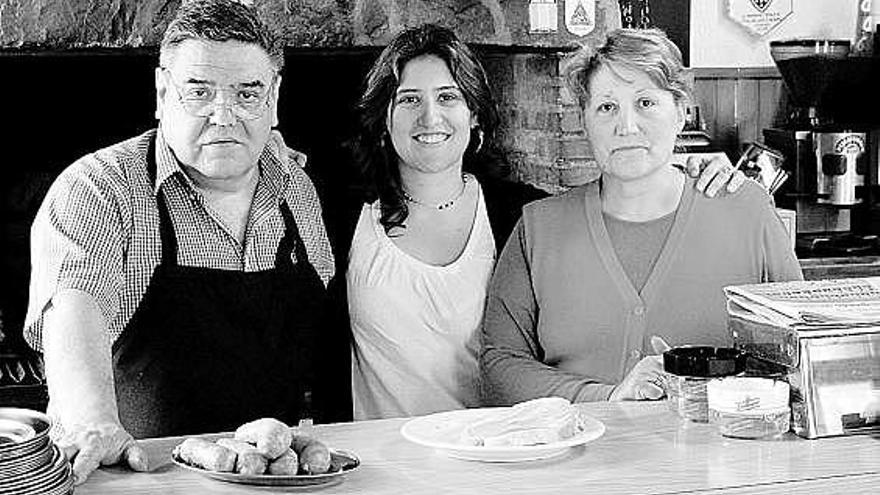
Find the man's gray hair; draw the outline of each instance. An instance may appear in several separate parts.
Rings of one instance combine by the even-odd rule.
[[[180,43],[187,40],[197,40],[221,42],[226,41],[236,41],[255,44],[264,49],[277,70],[281,70],[284,64],[283,53],[283,46],[268,27],[262,22],[253,7],[237,0],[183,0],[175,16],[169,24],[164,34],[160,47],[160,66],[167,66],[174,49]]]

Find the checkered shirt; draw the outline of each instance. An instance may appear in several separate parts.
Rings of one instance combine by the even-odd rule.
[[[326,285],[334,273],[334,261],[321,216],[320,204],[313,185],[302,168],[305,156],[284,148],[279,136],[270,140],[259,159],[260,175],[249,217],[244,245],[240,244],[207,205],[179,164],[159,131],[152,131],[85,156],[63,171],[49,191],[36,217],[31,231],[32,267],[29,304],[25,325],[25,337],[34,349],[42,350],[43,313],[55,294],[67,288],[82,291],[94,297],[108,324],[110,342],[114,342],[125,328],[145,293],[154,269],[161,261],[161,244],[156,200],[160,187],[165,195],[178,243],[178,261],[180,265],[250,272],[273,268],[277,247],[286,227],[279,206],[282,199],[286,199],[295,219],[311,262]],[[147,155],[150,139],[156,135],[156,181],[152,184],[147,173]]]

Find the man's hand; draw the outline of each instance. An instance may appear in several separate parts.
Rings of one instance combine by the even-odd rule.
[[[746,180],[745,175],[734,167],[723,153],[709,155],[691,155],[687,157],[686,170],[688,175],[693,178],[699,178],[694,186],[708,197],[713,197],[724,188],[729,194],[738,190]]]
[[[116,464],[123,462],[136,471],[149,471],[149,463],[147,454],[120,424],[112,423],[66,426],[64,432],[54,441],[68,458],[73,460],[73,469],[75,484],[79,485],[85,481],[90,474],[100,466]]]

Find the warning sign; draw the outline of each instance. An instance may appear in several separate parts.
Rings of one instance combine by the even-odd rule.
[[[778,26],[793,13],[793,0],[728,0],[728,14],[731,19],[744,27],[757,36],[763,36]]]
[[[595,0],[565,0],[565,22],[567,30],[571,33],[577,36],[586,36],[594,30],[596,21],[595,16]]]

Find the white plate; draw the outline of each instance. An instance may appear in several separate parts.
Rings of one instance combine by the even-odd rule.
[[[329,472],[321,474],[275,475],[266,474],[258,475],[248,475],[236,473],[210,471],[199,467],[190,465],[173,455],[172,460],[176,465],[212,479],[228,482],[244,484],[270,486],[308,486],[328,484],[341,481],[344,476],[358,468],[360,464],[359,458],[350,452],[329,448],[331,456],[331,466]]]
[[[543,459],[561,454],[572,447],[584,444],[601,436],[606,429],[600,421],[576,411],[583,428],[570,438],[560,441],[541,445],[525,446],[491,447],[469,445],[457,443],[464,427],[483,418],[488,414],[499,411],[504,408],[480,408],[449,411],[415,418],[405,423],[401,429],[401,434],[408,440],[421,445],[434,448],[449,456],[461,459],[488,462],[516,462]]]

